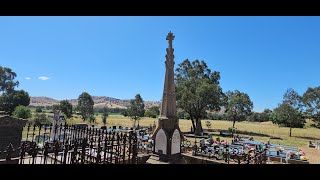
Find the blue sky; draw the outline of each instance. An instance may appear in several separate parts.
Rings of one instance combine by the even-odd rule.
[[[320,17],[217,17],[172,17],[168,16],[142,17],[93,17],[49,17],[0,17],[0,65],[10,68],[17,73],[17,78],[20,82],[19,88],[28,91],[31,96],[46,96],[61,100],[66,99],[77,98],[82,92],[87,91],[92,95],[113,97],[123,99],[131,99],[139,92],[143,99],[157,101],[161,100],[165,69],[164,65],[167,43],[165,39],[168,32],[172,31],[176,37],[173,43],[176,65],[187,58],[192,61],[196,59],[204,60],[212,70],[221,71],[221,85],[224,91],[237,89],[248,94],[253,102],[255,111],[261,111],[265,108],[274,108],[282,99],[283,95],[287,88],[293,88],[301,94],[309,87],[320,86]]]

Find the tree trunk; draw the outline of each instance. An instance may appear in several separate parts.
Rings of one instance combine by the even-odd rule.
[[[289,135],[291,138],[291,135],[292,129],[290,125],[290,131]]]
[[[194,131],[195,133],[196,126],[193,118],[191,118],[193,130],[192,134]]]
[[[234,117],[233,121],[233,125],[232,132],[231,131],[232,134],[232,138],[234,135],[234,131],[236,119]]]
[[[136,126],[136,120],[132,121],[135,122],[133,124],[133,128],[137,127]]]
[[[200,136],[202,135],[202,128],[201,121],[199,118],[197,121],[196,119],[197,127],[196,125],[195,135]]]

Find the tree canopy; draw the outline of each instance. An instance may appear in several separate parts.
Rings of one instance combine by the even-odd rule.
[[[284,95],[282,103],[278,105],[278,107],[274,109],[273,113],[272,114],[272,122],[276,124],[283,125],[290,128],[289,136],[291,137],[292,128],[301,128],[304,126],[305,120],[302,113],[302,100],[301,96],[299,96],[297,92],[296,92],[292,89],[288,89]]]
[[[14,112],[15,108],[20,105],[24,106],[28,106],[30,103],[30,98],[28,93],[23,90],[19,90],[17,91],[13,89],[18,86],[19,82],[14,80],[17,75],[9,68],[0,66],[0,111],[3,111],[10,115]]]
[[[62,100],[61,102],[60,100],[59,108],[64,115],[69,119],[72,117],[73,109],[73,107],[71,103],[67,100]]]
[[[107,109],[105,106],[103,109],[102,117],[102,121],[105,127],[107,121],[108,113]]]
[[[135,97],[135,99],[133,99],[130,101],[130,105],[127,112],[128,112],[128,116],[134,121],[134,128],[136,124],[136,121],[139,121],[142,117],[143,119],[145,111],[144,106],[144,102],[140,94],[137,94]]]
[[[250,99],[249,95],[245,93],[244,93],[237,90],[233,91],[229,91],[225,94],[227,94],[227,98],[226,113],[228,118],[233,121],[233,129],[235,125],[235,122],[240,120],[242,119],[246,119],[246,117],[250,114],[253,107],[253,103]]]
[[[313,88],[309,87],[305,93],[303,95],[302,99],[304,104],[306,108],[306,112],[309,116],[311,118],[316,122],[317,122],[317,126],[320,127],[320,86]]]
[[[199,136],[202,132],[201,118],[202,120],[206,115],[206,110],[220,110],[220,107],[224,105],[225,96],[219,84],[220,74],[217,70],[212,72],[204,61],[194,60],[196,61],[191,62],[187,59],[181,63],[177,65],[179,66],[176,70],[175,78],[177,106],[185,111],[189,116],[192,122],[193,129],[195,129],[195,134]]]
[[[13,113],[14,116],[18,118],[27,119],[31,118],[32,116],[31,110],[28,107],[24,106],[20,106],[22,105],[16,107],[14,112]]]
[[[19,85],[19,83],[18,81],[14,81],[14,78],[17,76],[15,72],[14,72],[9,68],[0,66],[0,93],[3,92],[9,92],[9,93],[13,91],[15,87]]]
[[[94,102],[90,94],[86,92],[83,92],[78,98],[78,104],[77,108],[80,112],[81,116],[83,120],[83,121],[87,120],[91,120],[89,119],[88,119],[91,114],[92,116],[94,112],[93,109]]]
[[[20,91],[12,90],[14,91],[3,93],[0,97],[0,110],[3,111],[4,111],[10,115],[14,112],[15,108],[20,105],[24,106],[28,106],[30,103],[30,97],[28,93],[23,90],[18,90]]]
[[[48,119],[47,115],[43,112],[41,113],[36,113],[34,114],[33,123],[38,126],[40,126],[42,124],[49,124],[50,122]]]
[[[153,106],[151,107],[145,111],[145,116],[147,117],[156,118],[160,113],[159,107],[157,106]]]

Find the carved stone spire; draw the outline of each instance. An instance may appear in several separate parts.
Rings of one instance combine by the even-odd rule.
[[[173,55],[174,50],[172,47],[172,42],[174,39],[173,33],[170,31],[165,39],[168,40],[168,48],[165,50],[167,51],[165,65],[166,65],[166,69],[164,87],[162,100],[161,111],[160,116],[165,117],[171,117],[176,116],[176,98],[175,93],[174,74],[174,53]]]
[[[174,56],[173,54],[174,50],[172,47],[172,42],[175,36],[174,37],[171,31],[167,34],[166,40],[168,40],[168,47],[166,50],[166,60],[165,62],[166,68],[164,86],[162,101],[160,115],[157,128],[153,134],[154,144],[154,153],[159,154],[159,161],[169,161],[173,162],[181,157],[181,140],[183,137],[179,127],[179,120],[176,115],[176,97],[175,93],[174,72]]]

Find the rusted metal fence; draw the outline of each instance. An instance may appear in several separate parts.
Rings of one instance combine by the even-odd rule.
[[[44,125],[38,126],[30,124],[24,128],[22,142],[20,147],[16,150],[10,143],[6,149],[0,150],[0,155],[5,155],[5,159],[0,159],[0,163],[38,164],[133,164],[137,163],[137,154],[138,149],[137,136],[134,131],[130,130],[120,132],[118,131],[109,131],[105,129],[90,127],[81,127],[72,125],[62,124],[54,126],[50,125]],[[18,150],[19,156],[15,157],[11,155],[16,154]]]

